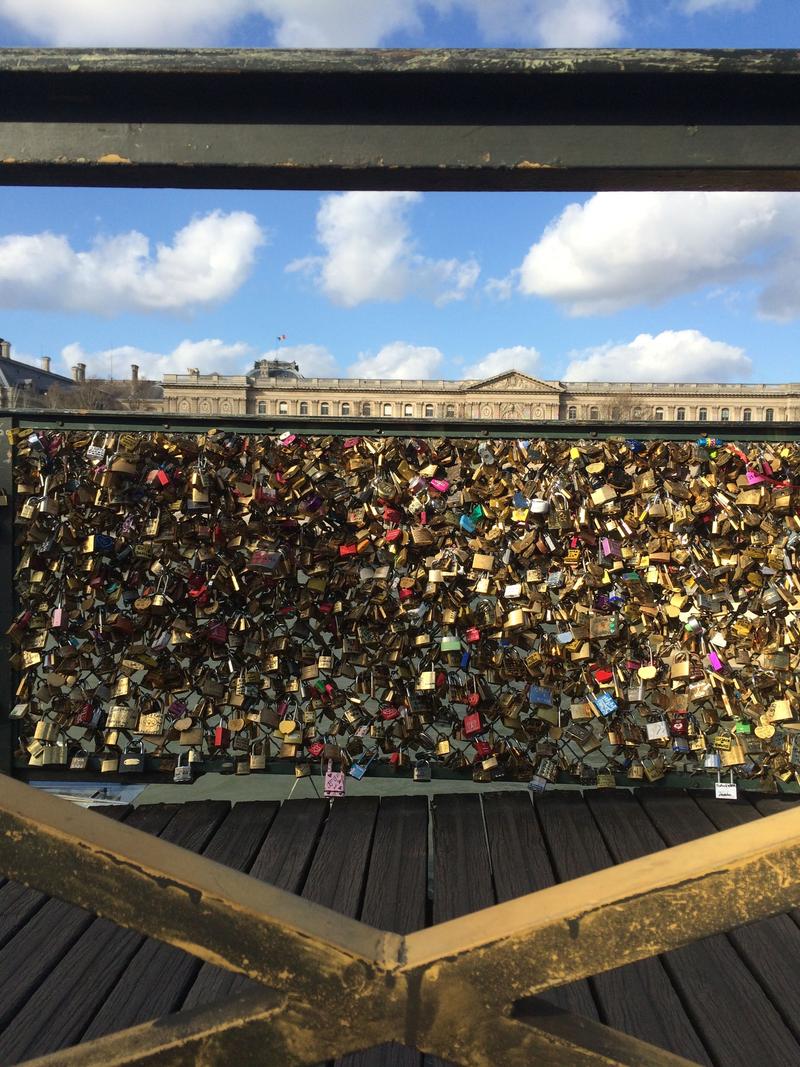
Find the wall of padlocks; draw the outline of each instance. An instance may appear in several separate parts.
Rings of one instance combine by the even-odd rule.
[[[784,444],[529,440],[515,441],[197,434],[14,430],[17,615],[10,632],[19,682],[12,717],[19,725],[19,758],[34,766],[135,773],[154,767],[187,781],[205,765],[243,773],[264,769],[277,759],[307,766],[423,768],[438,764],[484,780],[503,777],[532,781],[538,789],[564,775],[603,785],[611,774],[655,781],[671,770],[733,772],[738,777],[791,780],[800,774],[800,694],[796,675],[800,634],[800,446]]]

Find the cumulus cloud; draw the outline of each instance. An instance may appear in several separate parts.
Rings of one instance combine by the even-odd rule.
[[[511,40],[527,43],[536,43],[549,47],[591,47],[616,43],[624,34],[624,18],[628,11],[627,0],[487,0],[463,0],[461,5],[471,10],[484,37],[489,43],[501,43]]]
[[[360,378],[395,379],[434,379],[444,357],[438,348],[431,346],[418,346],[402,341],[394,341],[383,346],[376,354],[360,353],[358,359],[347,369],[350,376]]]
[[[563,375],[565,381],[590,381],[703,382],[723,382],[740,381],[749,377],[752,370],[752,363],[742,348],[708,338],[698,330],[687,329],[678,331],[668,330],[655,335],[641,334],[628,343],[612,343],[576,352]]]
[[[519,287],[523,293],[553,299],[575,316],[611,313],[639,303],[657,304],[681,294],[712,285],[721,287],[741,279],[752,279],[760,289],[759,310],[764,317],[786,320],[800,314],[800,282],[797,278],[800,261],[800,197],[793,193],[685,192],[597,193],[584,203],[570,204],[529,250],[520,268]]]
[[[140,369],[140,377],[160,380],[164,373],[185,373],[190,368],[196,368],[202,373],[218,372],[229,374],[240,373],[251,364],[257,353],[252,346],[244,342],[226,343],[219,339],[207,339],[198,341],[183,340],[169,353],[152,352],[130,344],[98,351],[87,351],[80,343],[72,343],[63,348],[61,356],[66,374],[77,363],[85,363],[87,377],[107,378],[111,376],[118,378],[128,378],[130,364],[137,364]]]
[[[65,236],[47,232],[31,235],[16,234],[0,238],[0,307],[13,309],[60,310],[109,315],[122,312],[184,311],[216,304],[232,296],[251,274],[257,249],[266,239],[254,215],[244,212],[224,213],[217,211],[194,219],[175,234],[172,245],[159,243],[153,251],[149,238],[137,231],[96,238],[88,250],[76,251]]]
[[[504,348],[500,348],[490,353],[478,362],[467,367],[464,372],[466,378],[482,379],[492,377],[505,371],[513,369],[527,373],[532,374],[542,358],[537,348],[519,345]]]
[[[592,46],[615,43],[623,33],[627,0],[171,0],[168,4],[161,0],[0,0],[0,18],[42,43],[65,46],[112,45],[117,46],[204,45],[228,43],[233,30],[244,18],[262,17],[264,42],[283,47],[339,47],[376,46],[397,32],[422,33],[426,14],[457,12],[472,14],[483,37],[491,43],[515,42],[551,46]]]
[[[421,194],[414,192],[396,192],[358,191],[329,195],[322,199],[317,216],[317,238],[325,254],[295,260],[287,266],[287,271],[303,271],[313,278],[321,290],[335,303],[345,307],[353,307],[368,301],[398,301],[410,295],[417,295],[431,300],[439,306],[464,298],[475,285],[480,269],[475,260],[433,259],[420,254],[411,232],[408,216],[412,206],[420,202]]]

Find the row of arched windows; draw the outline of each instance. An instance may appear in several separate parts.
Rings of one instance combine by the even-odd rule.
[[[654,409],[653,416],[654,421],[664,421],[665,415],[664,408],[659,406]],[[686,407],[678,407],[675,412],[675,421],[686,421]],[[708,421],[708,408],[700,407],[697,413],[697,421]],[[719,414],[720,421],[730,421],[730,409],[726,407],[721,407]],[[741,421],[746,422],[752,421],[752,408],[743,408]],[[570,420],[577,420],[577,408],[569,405],[566,417]],[[764,414],[764,421],[769,422],[774,421],[774,408],[766,408]],[[600,418],[598,407],[592,406],[589,411],[589,420],[596,420]],[[618,417],[618,413],[615,409],[612,413],[612,418]]]
[[[391,418],[394,414],[393,404],[387,402],[382,405],[382,416]],[[344,417],[352,415],[350,402],[343,402],[340,406],[339,414]],[[321,402],[319,406],[319,415],[328,417],[331,413],[329,402]],[[361,415],[367,417],[372,416],[372,406],[368,401],[361,404]],[[289,414],[288,401],[279,401],[277,414],[282,415]],[[309,415],[309,403],[301,400],[298,407],[298,415]],[[425,418],[434,418],[434,404],[425,404],[423,409]],[[413,404],[404,404],[403,411],[403,417],[414,417]],[[267,414],[267,402],[259,401],[257,407],[257,413],[262,416]],[[445,417],[450,418],[455,417],[455,406],[447,405],[445,411]]]

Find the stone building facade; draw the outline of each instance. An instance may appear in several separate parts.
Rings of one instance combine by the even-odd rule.
[[[262,360],[243,375],[203,374],[191,369],[187,374],[165,374],[163,381],[163,410],[170,414],[361,417],[456,419],[528,419],[532,420],[751,421],[782,422],[800,419],[800,384],[706,384],[590,383],[543,381],[513,369],[484,380],[399,380],[303,378],[296,364]]]

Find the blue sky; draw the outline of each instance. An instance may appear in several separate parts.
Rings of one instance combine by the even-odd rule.
[[[59,371],[82,359],[94,374],[123,376],[132,361],[152,376],[189,367],[237,373],[278,348],[307,374],[427,377],[484,377],[513,365],[543,378],[744,381],[795,381],[800,315],[800,194],[414,194],[22,189],[0,189],[0,334],[12,340],[18,359],[48,354]],[[0,0],[0,45],[472,46],[787,47],[797,43],[800,15],[794,0],[431,0],[32,0]]]

